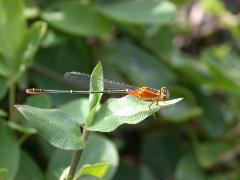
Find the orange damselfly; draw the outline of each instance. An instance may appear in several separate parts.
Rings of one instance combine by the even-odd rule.
[[[166,87],[162,87],[159,89],[155,89],[147,87],[137,87],[123,83],[118,82],[106,79],[96,79],[103,83],[104,90],[100,91],[90,91],[89,88],[90,81],[91,77],[91,75],[83,73],[77,72],[68,72],[64,74],[64,79],[69,82],[74,86],[82,90],[60,90],[40,89],[32,88],[26,90],[26,93],[31,94],[36,94],[51,93],[55,94],[60,93],[77,94],[77,93],[81,94],[102,93],[112,94],[113,93],[120,93],[127,94],[138,97],[139,100],[152,101],[152,103],[148,106],[151,111],[151,107],[155,102],[157,106],[159,101],[164,101],[168,100],[170,95],[169,91]]]

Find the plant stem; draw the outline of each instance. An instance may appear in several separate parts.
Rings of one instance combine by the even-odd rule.
[[[81,156],[83,150],[76,150],[74,153],[74,154],[70,167],[69,173],[67,177],[67,180],[73,180],[74,176],[78,166]],[[85,129],[83,129],[83,133],[82,135],[85,142],[87,142],[88,136],[89,136],[89,132]]]
[[[9,88],[9,120],[12,121],[13,121],[14,111],[15,97],[15,84],[13,83],[12,82]]]
[[[22,135],[18,141],[18,144],[21,145],[22,145],[29,136],[31,136],[31,134],[26,133]]]

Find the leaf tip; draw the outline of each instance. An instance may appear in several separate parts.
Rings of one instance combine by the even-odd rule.
[[[13,106],[16,108],[19,109],[21,105],[17,104]]]

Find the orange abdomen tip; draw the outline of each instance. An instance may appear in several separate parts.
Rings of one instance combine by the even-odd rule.
[[[39,90],[34,88],[33,88],[29,88],[31,89],[26,89],[26,93],[29,94],[38,94],[42,92],[40,91]]]

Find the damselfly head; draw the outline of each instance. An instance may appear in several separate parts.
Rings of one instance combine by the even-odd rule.
[[[164,101],[169,99],[170,94],[169,90],[165,87],[161,87],[160,92],[161,99],[164,100]]]

